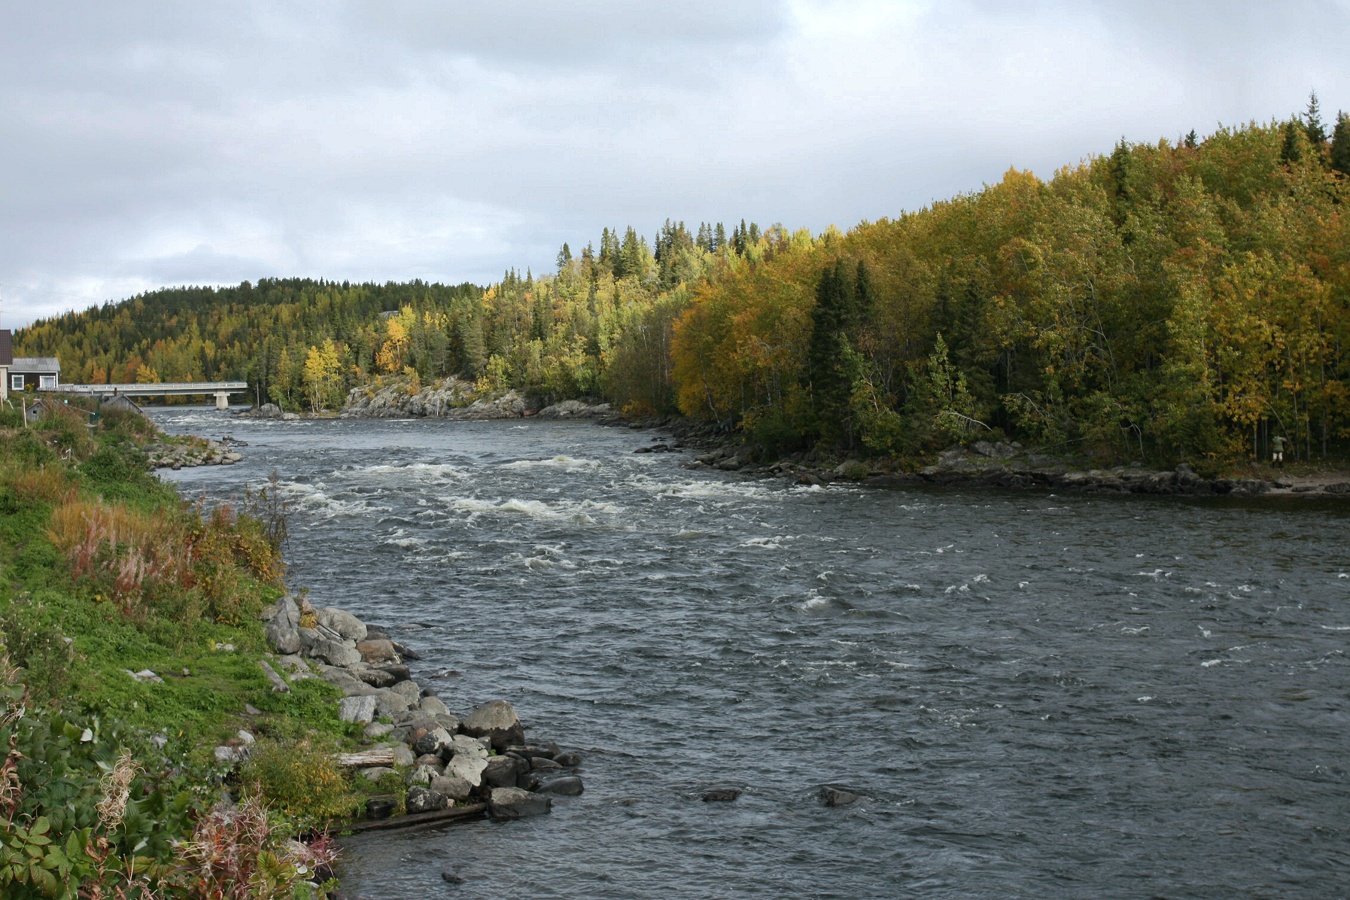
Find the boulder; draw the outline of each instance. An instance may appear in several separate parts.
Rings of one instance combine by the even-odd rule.
[[[561,767],[574,768],[581,765],[583,761],[583,757],[579,752],[573,751],[559,753],[553,757],[554,759]]]
[[[361,655],[356,649],[355,643],[349,640],[335,641],[318,636],[305,651],[306,655],[323,660],[330,665],[343,668],[352,666],[362,662]]]
[[[300,653],[301,645],[298,627],[300,611],[291,596],[286,596],[279,601],[272,617],[265,629],[265,635],[269,645],[277,653],[284,656]]]
[[[442,775],[432,779],[429,788],[456,802],[467,800],[472,792],[472,786],[462,778]]]
[[[580,796],[583,792],[584,786],[581,778],[576,776],[564,776],[543,783],[539,789],[540,793],[568,796]]]
[[[736,800],[742,792],[742,789],[732,787],[730,788],[714,788],[703,791],[701,796],[702,802],[731,802]]]
[[[369,798],[366,803],[366,813],[367,819],[376,820],[389,818],[396,808],[397,804],[393,799],[387,798]]]
[[[416,758],[414,753],[406,746],[399,744],[392,749],[395,765],[403,768],[407,768],[413,766]]]
[[[415,761],[415,766],[427,766],[441,770],[443,767],[443,762],[439,756],[433,753],[419,755]]]
[[[378,739],[387,735],[393,730],[393,726],[388,723],[373,722],[366,727],[363,733],[366,738],[371,739]]]
[[[350,671],[344,668],[327,665],[321,665],[319,669],[319,676],[329,683],[334,685],[348,695],[368,694],[373,690]]]
[[[538,791],[542,783],[540,777],[536,774],[532,772],[525,772],[517,777],[516,787],[520,788],[527,791]]]
[[[523,760],[513,756],[500,755],[489,757],[482,775],[483,782],[493,787],[510,787],[517,786],[518,776],[530,770]]]
[[[421,689],[415,682],[409,681],[399,681],[388,690],[402,697],[407,703],[409,709],[415,708],[419,706],[421,699]]]
[[[431,789],[419,786],[414,786],[408,789],[406,800],[406,809],[409,814],[413,814],[446,809],[449,804],[448,798],[441,794]]]
[[[350,696],[342,698],[339,702],[339,716],[341,721],[348,722],[371,723],[375,717],[377,705],[377,699],[373,696]]]
[[[549,770],[561,768],[560,764],[554,760],[547,757],[537,756],[530,759],[530,765],[533,770]]]
[[[382,717],[396,719],[408,712],[409,705],[406,699],[392,690],[375,690],[373,694],[377,701],[377,714]]]
[[[850,805],[858,801],[861,797],[855,793],[826,785],[821,787],[819,791],[819,798],[824,805],[830,807],[838,807]]]
[[[488,752],[480,743],[465,735],[455,735],[451,743],[452,755],[446,767],[444,774],[462,778],[474,788],[482,784],[482,773],[487,768]]]
[[[451,715],[450,711],[443,701],[436,697],[432,696],[427,696],[420,699],[417,707],[420,711],[432,716],[447,715]]]
[[[374,667],[392,676],[395,683],[410,680],[410,670],[406,665],[399,663],[388,663],[380,665]]]
[[[393,663],[399,663],[400,659],[391,641],[384,639],[366,639],[357,642],[356,648],[360,653],[364,661],[370,664]]]
[[[393,675],[379,668],[371,668],[367,669],[355,670],[355,676],[364,683],[376,689],[384,689],[393,687],[397,682]]]
[[[418,753],[435,755],[442,760],[449,758],[452,752],[454,735],[442,727],[437,727],[421,733],[411,744],[413,750]]]
[[[405,783],[409,785],[429,785],[432,779],[440,776],[443,774],[438,767],[428,766],[416,766],[404,776]]]
[[[354,615],[338,608],[324,608],[316,610],[316,618],[320,624],[336,632],[345,640],[357,642],[365,640],[367,635],[366,626]]]
[[[494,700],[473,710],[461,724],[462,731],[471,736],[488,738],[491,742],[492,747],[500,752],[507,747],[524,743],[524,730],[515,711],[509,702],[502,700]]]
[[[493,788],[489,800],[489,813],[494,819],[501,820],[516,819],[548,813],[551,809],[551,798],[517,788]]]
[[[376,782],[388,775],[393,775],[398,774],[394,768],[381,766],[363,768],[360,773],[362,777],[371,782]]]

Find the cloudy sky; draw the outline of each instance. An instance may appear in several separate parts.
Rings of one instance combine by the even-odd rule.
[[[1110,149],[1121,138],[1142,143],[1295,114],[1315,88],[1327,122],[1350,103],[1350,0],[1071,0],[1039,2],[976,0],[275,0],[268,2],[47,0],[5,4],[0,14],[0,164],[0,324],[7,327],[171,284],[232,284],[274,275],[359,280],[493,281],[509,267],[549,270],[563,240],[577,250],[606,226],[652,235],[664,220],[780,223],[815,230],[889,217],[997,180],[1010,165],[1042,175]]]

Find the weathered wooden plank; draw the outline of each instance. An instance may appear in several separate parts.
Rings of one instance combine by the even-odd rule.
[[[356,822],[345,825],[335,825],[331,830],[336,834],[353,834],[373,831],[405,829],[446,824],[460,820],[478,817],[486,812],[486,804],[479,803],[466,806],[424,813],[407,815],[385,819]]]
[[[352,753],[338,754],[337,761],[339,765],[353,768],[386,766],[391,767],[395,765],[395,758],[393,750],[370,750]]]

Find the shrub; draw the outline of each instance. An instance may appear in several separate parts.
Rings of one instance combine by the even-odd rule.
[[[269,806],[289,816],[310,821],[324,821],[351,815],[357,802],[346,776],[334,759],[335,747],[308,737],[295,741],[260,740],[255,745],[242,775],[251,793]]]

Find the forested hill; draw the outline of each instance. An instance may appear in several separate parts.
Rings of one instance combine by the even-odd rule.
[[[1001,182],[917,212],[816,236],[780,228],[665,225],[651,244],[633,232],[603,232],[599,248],[559,251],[556,271],[542,276],[510,274],[487,289],[420,284],[373,286],[273,280],[224,290],[174,289],[32,326],[16,336],[20,353],[61,356],[66,380],[247,377],[263,395],[287,405],[339,403],[347,385],[392,374],[418,381],[452,374],[556,397],[600,393],[632,411],[683,413],[740,429],[771,453],[814,446],[846,452],[909,456],[979,435],[1002,435],[1112,459],[1188,460],[1218,467],[1251,457],[1276,433],[1294,440],[1300,459],[1350,456],[1350,119],[1341,113],[1328,134],[1315,102],[1290,120],[1149,144],[1129,144],[1043,179],[1011,169]]]

